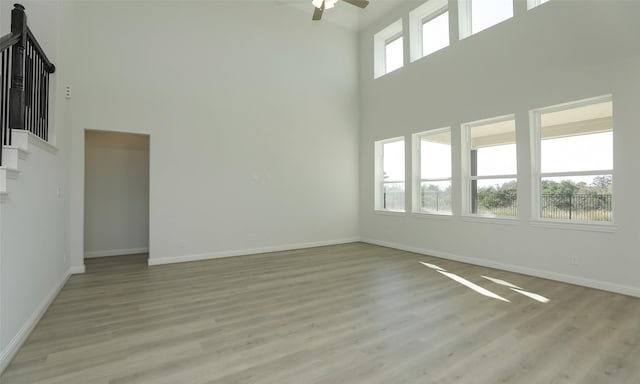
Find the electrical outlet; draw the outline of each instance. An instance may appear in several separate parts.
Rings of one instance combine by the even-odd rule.
[[[71,99],[71,87],[70,85],[66,85],[65,88],[65,98],[67,99]]]
[[[573,255],[569,256],[569,261],[570,265],[577,266],[579,265],[579,259],[577,255]]]

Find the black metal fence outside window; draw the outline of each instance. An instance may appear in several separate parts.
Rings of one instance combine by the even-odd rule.
[[[405,195],[404,182],[383,182],[383,209],[390,210],[395,210],[400,211],[405,209]]]
[[[421,190],[421,204],[420,209],[424,211],[431,212],[452,212],[451,197],[451,191],[441,191]]]
[[[611,221],[612,217],[612,194],[593,194],[542,194],[540,202],[541,204],[540,214],[541,218],[552,219],[582,221]],[[513,194],[501,194],[500,196],[486,197],[477,200],[477,214],[484,215],[507,216],[517,216],[517,195]]]
[[[547,218],[560,219],[582,221],[611,221],[612,203],[612,194],[541,194],[541,218]]]

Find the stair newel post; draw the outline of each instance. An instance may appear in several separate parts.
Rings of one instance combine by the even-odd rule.
[[[9,143],[11,143],[11,129],[24,129],[25,125],[25,106],[24,71],[25,53],[27,41],[27,19],[24,6],[20,4],[15,4],[11,14],[11,32],[15,35],[20,35],[20,41],[13,46],[12,55],[12,70],[10,94],[9,100],[10,104],[9,117]]]

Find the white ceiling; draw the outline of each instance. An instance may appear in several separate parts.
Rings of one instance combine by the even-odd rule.
[[[409,0],[370,0],[370,4],[365,9],[361,9],[350,4],[340,1],[331,9],[325,10],[322,20],[318,23],[329,22],[334,23],[352,30],[359,30],[366,26],[400,4]],[[303,12],[310,21],[314,10],[311,0],[273,0],[294,8]]]

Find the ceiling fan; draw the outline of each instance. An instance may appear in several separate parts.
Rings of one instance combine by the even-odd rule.
[[[333,8],[335,4],[338,0],[312,0],[312,4],[316,7],[313,14],[312,20],[320,20],[322,16],[325,9]],[[345,2],[356,6],[360,8],[365,8],[369,4],[369,0],[342,0]]]

